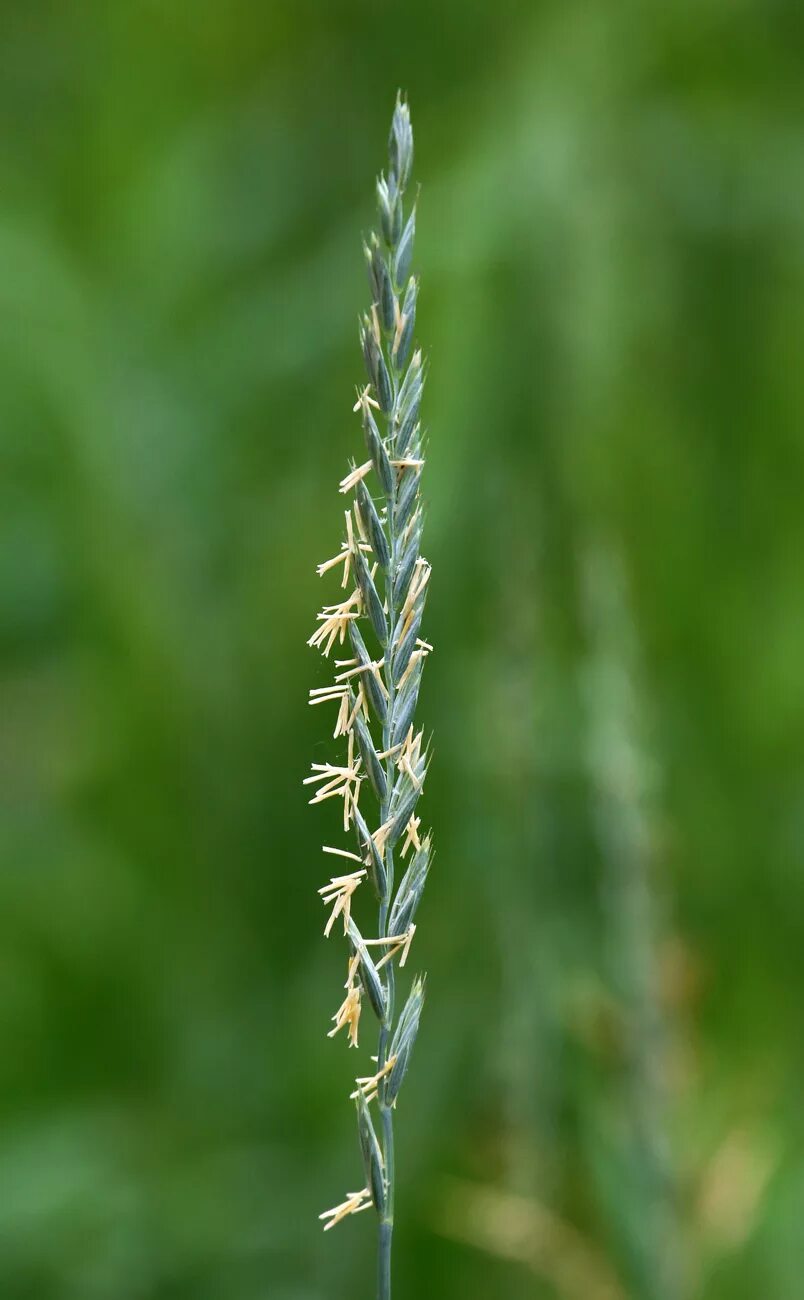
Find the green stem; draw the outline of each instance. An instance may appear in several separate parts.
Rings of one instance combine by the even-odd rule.
[[[378,1254],[378,1283],[377,1300],[391,1300],[391,1256],[394,1215],[394,1140],[392,1107],[385,1105],[381,1094],[379,1103],[382,1123],[381,1138],[387,1186],[385,1209],[379,1223]],[[388,1022],[381,1027],[377,1068],[382,1069],[387,1059],[387,1050],[390,1037],[390,1012]],[[393,1000],[394,973],[389,962],[387,984],[389,1007]]]
[[[381,1139],[386,1180],[386,1204],[379,1226],[378,1249],[378,1279],[377,1300],[391,1300],[391,1260],[394,1214],[394,1182],[395,1168],[393,1108],[385,1102],[385,1082],[379,1089],[378,1100],[382,1126]],[[393,578],[397,561],[397,540],[394,520],[396,497],[395,491],[387,499],[387,525],[390,556],[387,583],[387,605],[388,635],[385,649],[386,657],[387,687],[389,695],[386,721],[383,730],[383,750],[390,750],[394,706],[395,688],[390,663],[392,633],[397,619],[393,591]],[[392,959],[386,965],[386,1010],[379,1036],[377,1069],[382,1072],[387,1062],[394,1013],[395,977]],[[393,849],[389,846],[385,852],[386,886],[379,914],[379,933],[382,938],[388,936],[388,921],[394,881]],[[393,755],[386,758],[387,793],[381,808],[381,822],[389,817],[394,771]],[[396,405],[397,379],[394,375],[394,406]]]
[[[391,1300],[391,1248],[393,1224],[382,1219],[379,1229],[378,1274],[378,1287],[377,1292],[378,1300]]]

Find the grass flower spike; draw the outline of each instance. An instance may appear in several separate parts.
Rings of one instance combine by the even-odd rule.
[[[372,1205],[378,1217],[378,1300],[389,1300],[391,1293],[391,1246],[394,1217],[394,1111],[416,1037],[424,995],[424,979],[415,977],[408,997],[397,1014],[396,972],[406,965],[416,931],[414,920],[431,862],[431,837],[422,832],[418,810],[430,754],[414,719],[424,663],[433,646],[420,635],[431,568],[420,552],[423,517],[418,490],[425,457],[419,413],[425,374],[421,353],[413,348],[418,282],[410,273],[416,222],[415,205],[406,211],[404,201],[414,154],[408,105],[398,97],[390,132],[388,173],[377,180],[378,231],[363,245],[372,300],[360,323],[360,341],[369,383],[358,391],[354,410],[360,417],[368,460],[352,462],[338,489],[350,499],[340,550],[317,567],[324,580],[338,579],[346,598],[323,607],[309,643],[329,659],[335,647],[349,647],[335,662],[332,683],[311,690],[309,703],[336,705],[335,734],[346,750],[332,762],[314,764],[306,783],[315,788],[311,803],[343,798],[343,832],[351,838],[349,847],[325,846],[324,852],[347,859],[343,872],[318,890],[328,911],[325,936],[343,933],[348,948],[345,996],[334,1016],[330,1037],[346,1028],[349,1045],[357,1047],[362,1012],[369,1009],[377,1030],[376,1069],[356,1078],[353,1094],[366,1187],[321,1216],[328,1228]]]

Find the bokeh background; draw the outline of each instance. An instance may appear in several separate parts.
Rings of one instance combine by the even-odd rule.
[[[396,1296],[520,1300],[795,1300],[802,1295],[804,838],[804,365],[804,9],[760,0],[681,0],[674,4],[419,0],[400,4],[6,0],[0,15],[0,616],[2,620],[0,952],[0,1291],[6,1300],[332,1300],[372,1295],[374,1226],[366,1215],[323,1237],[315,1216],[361,1180],[348,1092],[357,1057],[324,1037],[343,976],[342,949],[322,939],[321,853],[333,820],[305,806],[306,764],[327,752],[328,719],[305,703],[326,669],[306,644],[323,591],[313,567],[338,545],[342,502],[335,487],[361,438],[351,404],[361,370],[355,319],[368,298],[361,252],[397,86],[409,91],[418,148],[420,340],[430,357],[427,555],[434,567],[426,629],[434,644],[419,711],[436,735],[425,809],[439,846],[415,945],[430,988],[415,1063],[400,1104]]]

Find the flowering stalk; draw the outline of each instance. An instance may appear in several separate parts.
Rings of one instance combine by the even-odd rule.
[[[605,918],[607,925],[609,978],[621,1010],[623,1059],[620,1083],[627,1110],[624,1114],[624,1165],[630,1180],[622,1180],[618,1191],[622,1206],[632,1205],[630,1246],[635,1295],[658,1300],[681,1300],[689,1291],[685,1245],[679,1214],[680,1200],[678,1179],[669,1140],[671,1096],[666,1084],[673,1033],[662,1002],[659,947],[663,936],[663,908],[656,863],[655,804],[657,774],[639,724],[647,708],[641,686],[637,630],[629,606],[626,576],[620,555],[611,545],[596,543],[585,556],[584,611],[591,643],[586,677],[588,709],[588,765],[593,784],[597,829],[602,855]]]
[[[401,1014],[395,1019],[396,968],[405,966],[416,929],[414,920],[431,861],[431,839],[421,831],[417,808],[428,766],[428,751],[414,721],[424,661],[433,648],[419,635],[431,568],[420,552],[422,525],[419,484],[423,461],[419,413],[424,377],[421,353],[412,349],[419,281],[409,274],[415,231],[415,205],[406,215],[403,204],[414,152],[408,105],[398,97],[390,133],[388,174],[376,182],[379,228],[364,246],[372,301],[360,324],[360,339],[369,382],[359,393],[354,410],[360,414],[369,459],[351,466],[339,489],[352,497],[339,553],[318,567],[319,574],[338,571],[347,598],[324,607],[310,642],[328,658],[334,646],[349,643],[347,657],[335,660],[334,682],[310,692],[310,702],[338,705],[334,737],[346,740],[346,756],[339,764],[313,764],[308,783],[317,787],[311,804],[335,797],[343,799],[343,831],[355,835],[356,850],[325,846],[324,852],[343,858],[345,869],[319,891],[330,912],[325,932],[328,936],[340,918],[348,947],[346,993],[329,1036],[347,1028],[350,1046],[357,1046],[362,1005],[367,1000],[378,1024],[376,1071],[357,1078],[354,1093],[366,1186],[321,1216],[329,1229],[346,1217],[373,1206],[379,1219],[378,1300],[391,1300],[391,1246],[394,1216],[394,1110],[416,1037],[424,994],[424,979],[416,977]],[[351,914],[356,894],[367,880],[375,897],[377,934],[367,938]],[[404,863],[404,875],[395,889],[395,870]],[[360,792],[371,791],[372,812]]]

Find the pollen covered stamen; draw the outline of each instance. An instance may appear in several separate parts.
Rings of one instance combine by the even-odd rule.
[[[416,562],[411,580],[401,612],[403,620],[403,624],[399,639],[403,639],[413,617],[414,608],[419,598],[423,593],[429,581],[431,571],[431,567],[426,559],[420,557]]]
[[[377,852],[382,859],[386,842],[394,823],[394,818],[390,818],[380,826],[371,836]]]
[[[357,389],[357,400],[352,409],[355,413],[362,409],[364,410],[368,407],[373,407],[377,410],[381,410],[380,405],[374,398],[369,395],[371,390],[370,384],[361,389]]]
[[[358,1047],[358,1030],[361,1011],[361,996],[360,987],[354,983],[359,963],[359,957],[356,953],[350,960],[348,968],[347,980],[345,984],[346,996],[335,1014],[332,1018],[335,1023],[333,1029],[329,1031],[328,1037],[333,1037],[344,1027],[348,1025],[349,1047]]]
[[[349,669],[336,675],[335,682],[339,683],[347,681],[366,672],[372,672],[376,677],[379,669],[383,667],[385,662],[384,658],[356,666]]]
[[[316,616],[321,625],[306,642],[309,646],[322,649],[323,656],[328,657],[336,638],[343,644],[348,626],[351,622],[360,617],[362,610],[362,599],[359,589],[356,588],[348,599],[340,603],[327,606]]]
[[[397,689],[400,691],[414,670],[416,666],[432,652],[433,647],[428,643],[417,640],[416,647],[411,654],[409,661],[404,671],[397,684]]]
[[[408,732],[397,762],[398,771],[406,773],[416,788],[421,789],[423,782],[423,777],[417,773],[421,760],[421,748],[423,737],[423,730],[414,737],[412,724]]]
[[[316,566],[317,576],[322,576],[326,573],[340,564],[344,565],[342,585],[345,589],[348,585],[352,561],[352,557],[356,547],[371,552],[371,547],[368,541],[355,541],[351,510],[345,512],[346,538],[337,554]]]
[[[367,1102],[373,1101],[377,1096],[380,1082],[390,1074],[398,1058],[394,1055],[389,1058],[384,1067],[371,1076],[357,1077],[355,1081],[358,1086],[355,1091],[350,1094],[350,1099],[355,1100],[362,1094]]]
[[[304,779],[303,785],[318,784],[318,788],[309,803],[316,804],[333,797],[344,797],[344,830],[348,830],[351,820],[352,810],[357,807],[360,785],[364,778],[360,771],[362,760],[354,757],[354,734],[349,733],[347,764],[342,766],[327,763],[321,764],[311,764],[312,775]]]
[[[354,707],[346,720],[345,725],[341,730],[340,734],[351,734],[357,715],[362,712],[364,716],[367,716],[367,705],[362,683],[358,687],[356,695]]]
[[[405,857],[411,845],[418,851],[421,847],[418,831],[420,824],[420,818],[414,815],[407,824],[406,833],[401,850],[401,857]]]
[[[401,343],[403,334],[409,318],[401,311],[398,300],[394,299],[394,336],[392,346],[392,353],[396,357]]]
[[[325,1232],[335,1226],[347,1216],[358,1213],[371,1207],[372,1201],[370,1191],[367,1187],[358,1192],[347,1193],[347,1199],[339,1205],[319,1215],[320,1220],[329,1220],[324,1227]]]
[[[325,927],[324,934],[328,938],[339,915],[343,916],[344,934],[347,934],[351,913],[351,905],[352,897],[367,873],[364,867],[359,870],[348,875],[332,877],[328,884],[318,890],[324,904],[328,906],[332,905],[332,911]]]
[[[370,460],[353,469],[339,484],[339,492],[346,493],[353,489],[372,469],[372,463]]]
[[[381,941],[392,945],[376,965],[377,971],[401,953],[399,965],[404,968],[416,929],[416,925],[412,924],[405,934],[394,936],[390,939]]]
[[[329,854],[339,856],[358,862],[362,862],[362,859],[358,855],[346,850],[331,846],[324,845],[326,846],[322,846],[322,851]]]

